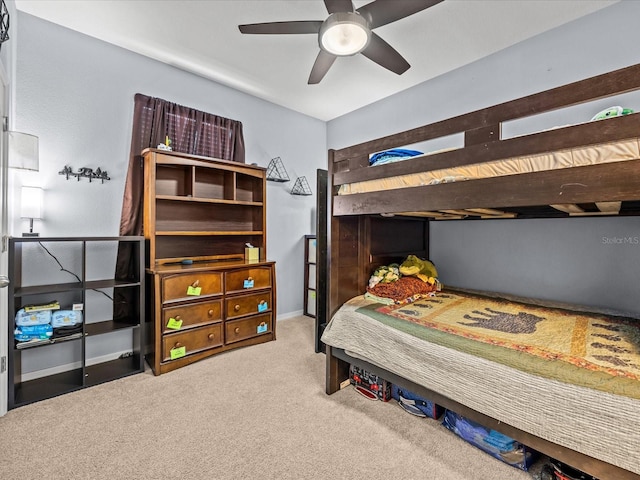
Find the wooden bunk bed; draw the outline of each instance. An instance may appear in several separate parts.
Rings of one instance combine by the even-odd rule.
[[[327,321],[335,316],[348,301],[363,294],[371,273],[379,266],[398,261],[410,254],[429,258],[429,222],[451,219],[518,218],[565,218],[576,216],[640,215],[640,155],[638,144],[640,133],[640,114],[636,113],[562,127],[506,139],[501,138],[501,126],[506,122],[626,93],[640,90],[640,65],[635,65],[508,102],[339,150],[330,150],[328,175],[329,205],[327,244],[328,291],[326,301]],[[526,445],[603,480],[640,479],[640,461],[614,462],[606,452],[602,454],[550,440],[542,434],[517,427],[476,407],[463,396],[456,398],[420,378],[408,378],[376,358],[372,359],[343,347],[325,331],[323,339],[327,359],[326,390],[329,395],[336,392],[348,377],[349,364],[360,366],[460,414],[505,434]],[[500,176],[483,175],[462,181],[425,183],[424,178],[405,188],[404,178],[440,170],[446,176],[450,169],[467,168],[486,163],[497,165],[517,159],[543,158],[543,163],[556,154],[565,158],[586,160],[576,164],[559,163],[559,167],[535,169],[515,174],[507,167]],[[374,153],[461,133],[465,136],[463,147],[408,159],[400,162],[370,167],[369,158]],[[632,432],[640,432],[639,408],[629,421]],[[384,180],[401,178],[400,183],[390,189]],[[640,407],[637,397],[631,404]],[[382,179],[382,186],[374,184]]]

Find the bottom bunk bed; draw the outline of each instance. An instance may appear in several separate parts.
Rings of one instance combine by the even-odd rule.
[[[322,338],[327,348],[327,393],[333,393],[348,376],[349,364],[359,366],[456,412],[515,439],[521,443],[603,480],[640,479],[639,445],[640,422],[640,322],[635,318],[606,311],[588,312],[583,308],[446,288],[435,295],[404,304],[385,305],[360,295],[342,305],[325,329]]]

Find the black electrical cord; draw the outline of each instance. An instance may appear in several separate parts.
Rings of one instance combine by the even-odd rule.
[[[64,268],[64,267],[56,257],[56,256],[51,253],[42,243],[43,242],[38,242],[38,243],[55,261],[59,266],[61,271],[63,271],[72,275],[80,282],[82,282],[82,281],[79,276],[72,272]],[[102,294],[108,298],[113,302],[113,298],[105,292],[101,290],[95,289],[90,289],[92,290]]]

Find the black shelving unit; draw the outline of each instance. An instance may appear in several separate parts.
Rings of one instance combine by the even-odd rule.
[[[8,408],[10,409],[144,371],[144,237],[17,237],[9,239],[9,268],[10,282],[8,296],[9,331]],[[60,309],[81,311],[83,319],[81,327],[72,333],[55,335],[50,339],[24,342],[17,342],[14,335],[16,313],[27,306],[47,304],[58,301]],[[117,252],[125,244],[133,253],[135,266],[133,278],[114,279]]]
[[[316,314],[316,235],[304,235],[305,246],[304,251],[305,256],[304,263],[304,315],[315,318]]]

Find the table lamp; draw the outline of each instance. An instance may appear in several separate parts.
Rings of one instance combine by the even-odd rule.
[[[28,233],[23,233],[24,237],[40,236],[38,233],[33,232],[33,219],[42,219],[42,209],[43,191],[41,187],[21,186],[21,218],[28,218],[30,221],[30,228]]]

